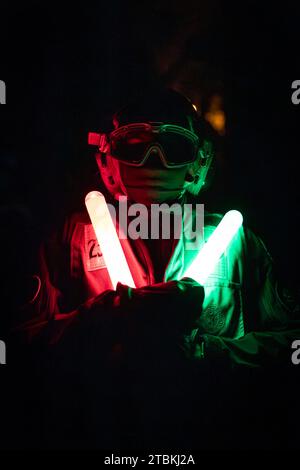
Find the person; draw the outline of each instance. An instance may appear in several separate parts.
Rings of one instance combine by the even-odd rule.
[[[172,405],[165,419],[170,425],[158,435],[170,435],[170,427],[177,427],[171,417],[178,402],[182,403],[183,389],[189,381],[189,394],[202,373],[209,383],[207,371],[222,370],[263,370],[268,366],[290,363],[291,343],[300,336],[299,310],[295,299],[282,283],[272,259],[261,239],[244,224],[203,286],[184,276],[184,272],[221,220],[222,215],[205,212],[203,236],[197,238],[197,245],[190,249],[185,231],[176,238],[174,229],[166,239],[161,232],[157,238],[137,236],[120,240],[136,286],[132,288],[121,284],[114,290],[87,211],[83,210],[68,218],[61,231],[57,231],[41,248],[39,272],[33,274],[39,278],[38,289],[28,307],[28,320],[18,327],[17,332],[25,343],[46,345],[59,353],[60,361],[64,362],[69,355],[72,370],[82,363],[85,380],[91,387],[91,370],[102,370],[105,384],[111,380],[106,396],[123,392],[123,401],[114,400],[114,412],[142,400],[137,414],[140,420],[139,432],[152,419],[163,388],[165,400],[159,408],[161,414],[172,394]],[[189,99],[173,90],[155,89],[135,99],[115,114],[109,132],[91,136],[90,142],[97,144],[96,160],[108,201],[116,206],[122,196],[127,198],[129,208],[138,203],[150,209],[153,204],[163,204],[168,207],[175,203],[180,207],[191,203],[193,220],[197,213],[196,206],[201,198],[201,191],[208,185],[215,158],[214,137],[208,125],[198,114]],[[148,439],[156,433],[153,421],[147,432]],[[148,225],[154,222],[149,209],[144,216]],[[198,387],[191,400],[195,405],[200,393]],[[191,410],[183,406],[181,421]],[[145,392],[152,405],[145,405]]]

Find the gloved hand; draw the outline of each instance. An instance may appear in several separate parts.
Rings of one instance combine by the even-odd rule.
[[[191,278],[184,278],[181,280],[175,280],[164,283],[164,282],[138,288],[131,288],[118,282],[116,291],[108,290],[102,293],[98,296],[87,301],[80,307],[80,311],[83,316],[87,317],[96,323],[101,323],[101,317],[105,323],[107,321],[118,322],[127,322],[128,319],[134,322],[144,323],[148,327],[152,326],[170,329],[183,333],[188,333],[190,329],[196,326],[196,321],[201,314],[204,297],[204,288]]]
[[[125,315],[127,314],[132,321],[133,325],[140,325],[147,329],[157,329],[164,333],[168,332],[172,335],[189,334],[190,331],[197,326],[197,320],[201,314],[204,297],[204,290],[202,286],[192,279],[185,278],[181,280],[155,284],[134,289],[119,283],[116,290],[119,295],[120,301],[120,306]]]
[[[129,366],[132,371],[143,370],[157,374],[160,370],[160,380],[172,374],[176,377],[178,372],[186,358],[185,350],[191,334],[196,331],[197,323],[202,311],[202,305],[204,298],[204,288],[192,279],[186,278],[178,281],[171,281],[134,289],[118,284],[117,289],[120,301],[120,308],[126,318],[125,327],[123,331],[124,346]]]
[[[167,356],[176,350],[182,354],[182,348],[193,329],[197,327],[197,320],[201,315],[204,296],[204,288],[191,278],[185,278],[177,281],[171,281],[138,288],[132,288],[118,283],[116,291],[109,290],[85,303],[83,315],[88,322],[90,327],[89,337],[95,335],[95,342],[99,341],[99,332],[102,331],[101,344],[117,344],[120,349],[122,356],[127,350],[131,358],[140,356],[142,363],[147,355],[150,362],[156,354],[156,358],[163,357],[167,360]]]

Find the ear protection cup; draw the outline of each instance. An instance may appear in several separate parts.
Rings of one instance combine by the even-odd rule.
[[[192,182],[187,186],[187,191],[196,196],[201,191],[208,189],[212,180],[214,172],[213,169],[214,155],[214,151],[212,141],[204,140],[203,144],[199,152],[197,161],[192,165],[195,175]]]
[[[202,183],[201,189],[201,192],[208,190],[210,187],[214,178],[214,177],[216,169],[215,163],[216,165],[216,157],[213,155],[208,166],[207,171],[206,169],[205,179]]]
[[[117,163],[113,158],[106,154],[99,152],[98,151],[95,155],[97,165],[102,179],[105,186],[109,192],[113,197],[117,199],[121,195],[125,194],[122,185],[120,176],[119,167]]]

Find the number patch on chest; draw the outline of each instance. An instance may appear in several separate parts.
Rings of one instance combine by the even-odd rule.
[[[88,271],[93,271],[99,269],[106,268],[103,256],[94,231],[93,226],[90,224],[84,226],[85,250],[85,261],[86,267]]]

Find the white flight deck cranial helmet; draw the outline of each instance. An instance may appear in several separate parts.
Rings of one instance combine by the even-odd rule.
[[[187,170],[186,181],[183,188],[183,192],[187,191],[193,194],[198,194],[203,188],[208,186],[208,174],[211,170],[214,157],[214,149],[211,130],[209,125],[195,110],[191,101],[183,95],[171,89],[154,89],[137,98],[114,114],[112,121],[112,132],[107,134],[89,134],[89,143],[98,146],[99,150],[96,154],[96,160],[103,182],[110,193],[116,198],[125,194],[125,188],[121,178],[119,162],[121,158],[116,154],[118,146],[112,147],[115,142],[120,143],[120,137],[113,137],[117,135],[122,136],[128,132],[126,126],[133,124],[155,124],[157,129],[162,125],[163,131],[163,136],[159,142],[161,134],[157,134],[157,142],[142,143],[141,159],[147,159],[154,146],[156,151],[161,157],[162,163],[169,167],[175,165],[186,166]],[[180,151],[184,148],[192,149],[193,157],[186,156],[188,152]],[[142,166],[144,162],[139,163],[128,163],[129,165]],[[126,150],[130,154],[131,147],[127,145]]]

